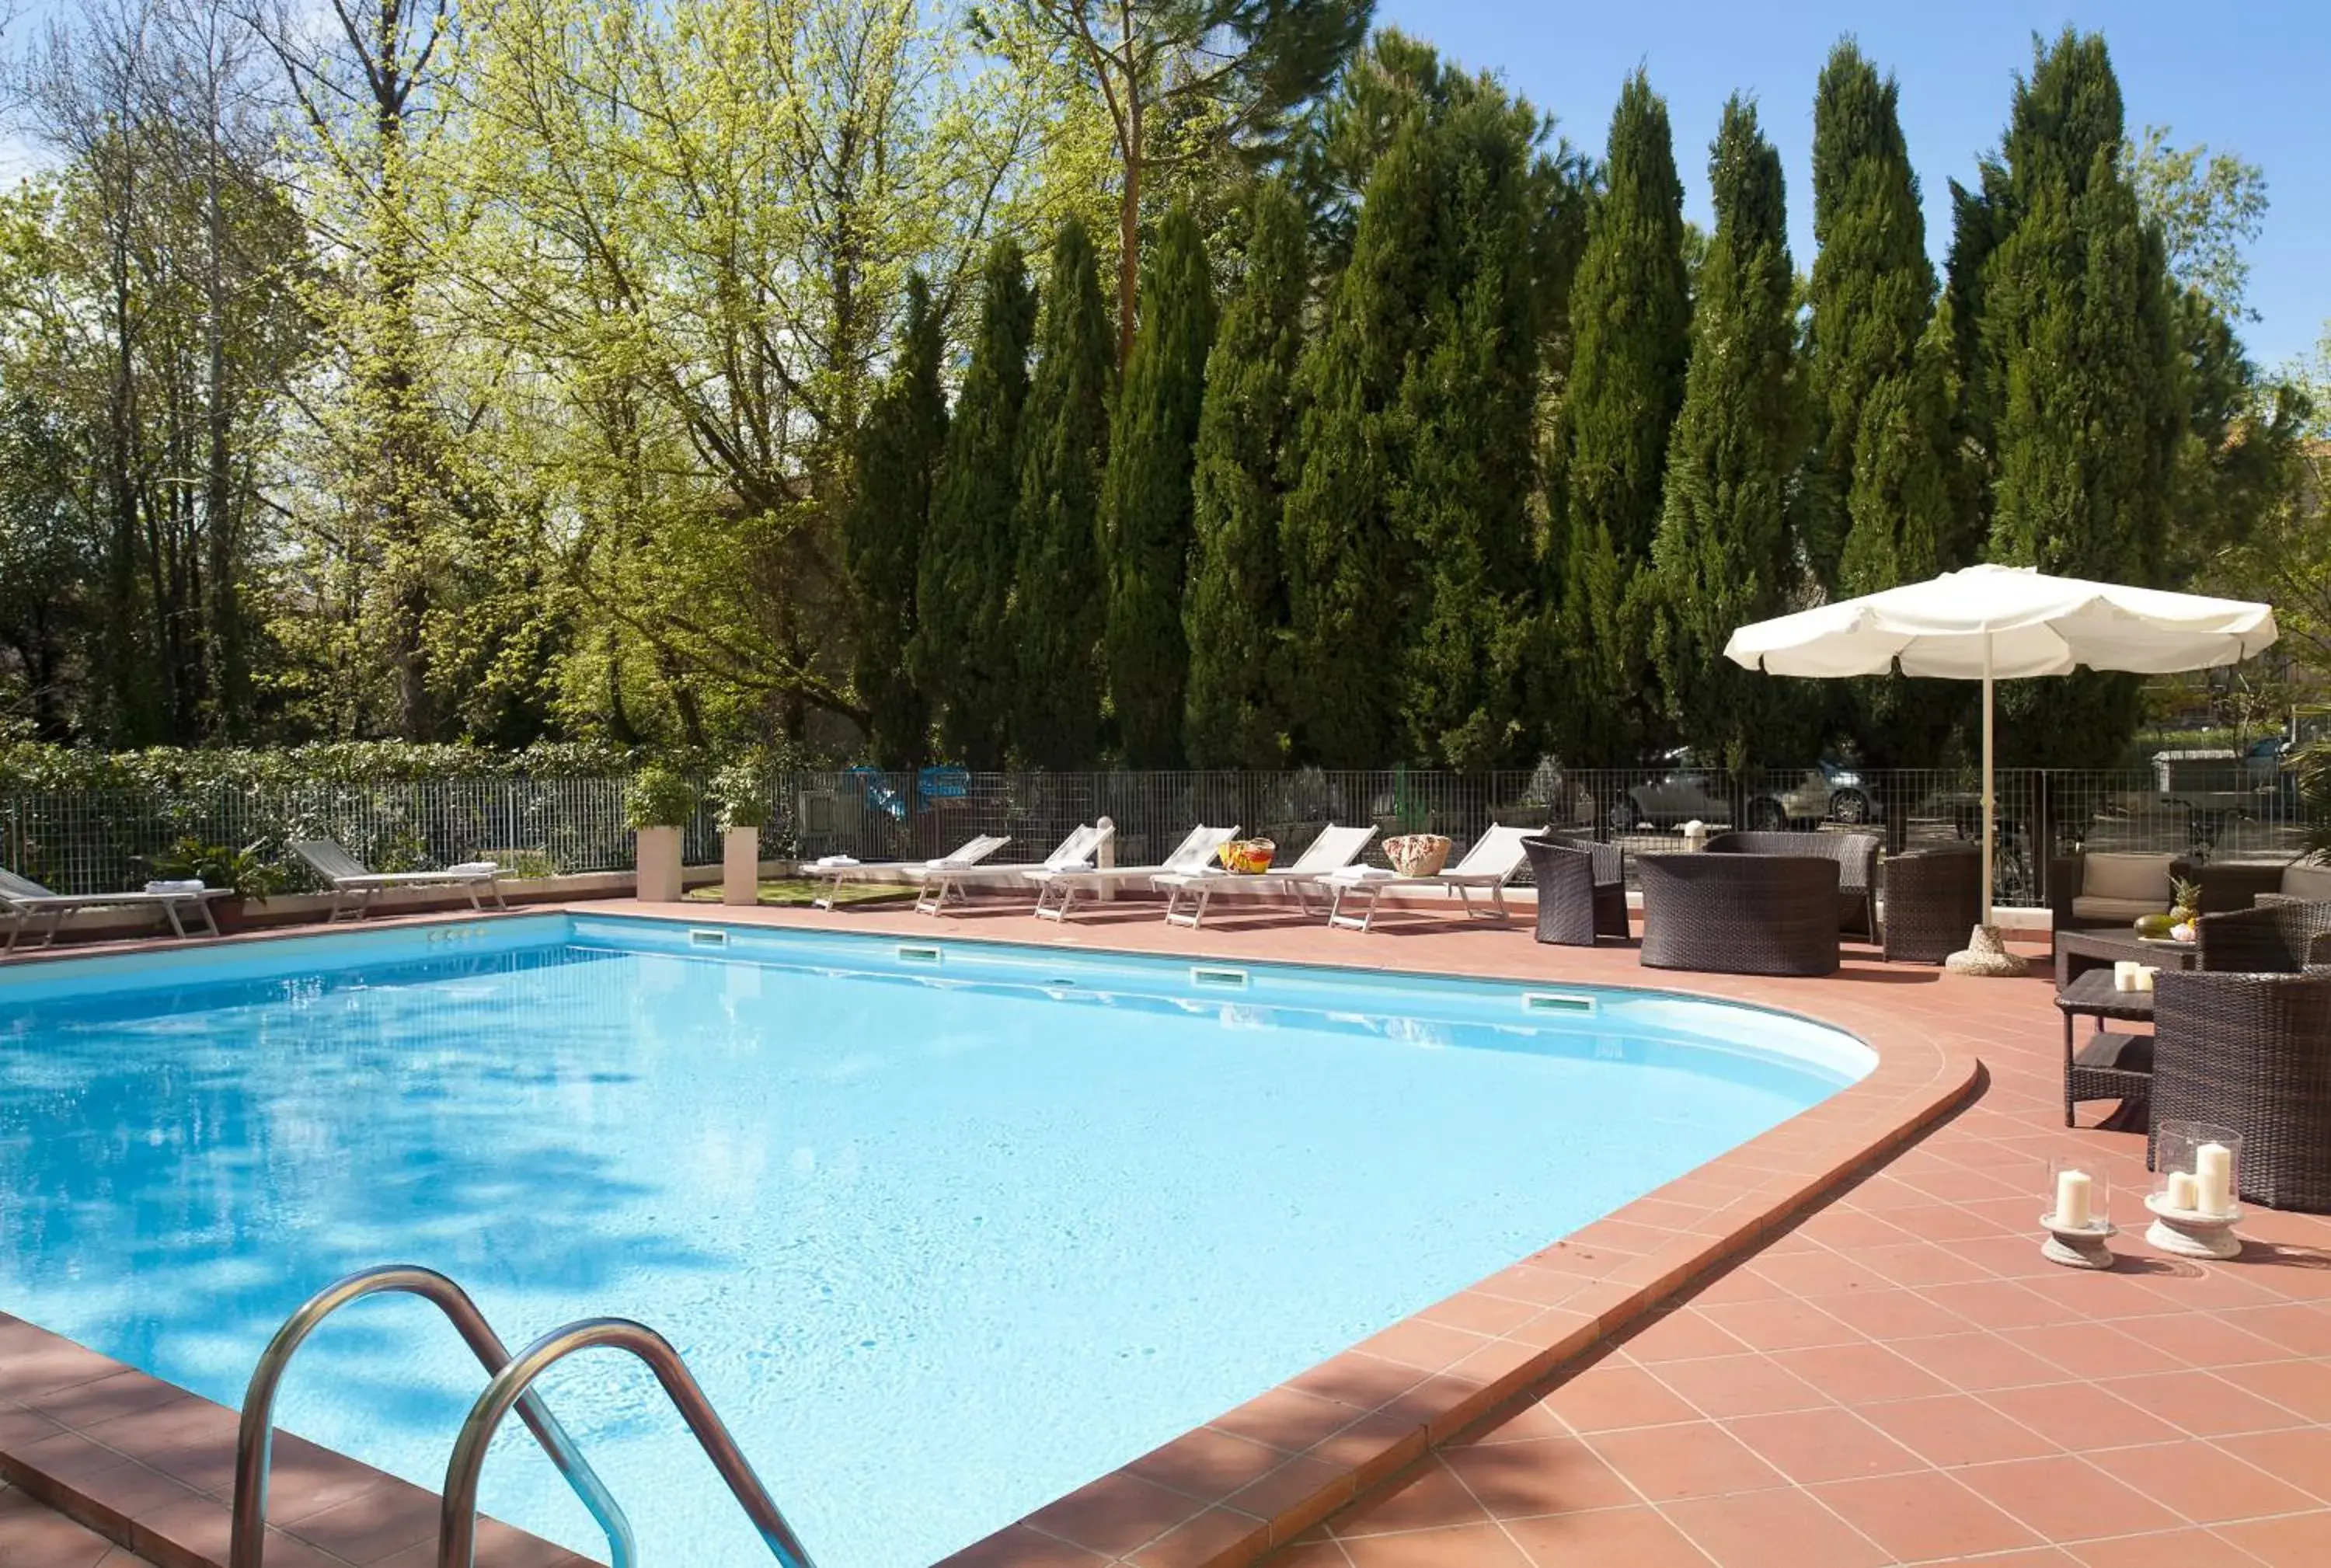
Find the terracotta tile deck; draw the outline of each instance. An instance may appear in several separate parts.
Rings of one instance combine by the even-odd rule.
[[[938,922],[866,906],[833,914],[607,903],[589,910],[838,929],[1649,986],[1790,1007],[1851,1029],[1879,1048],[1880,1069],[1830,1102],[958,1554],[948,1567],[1275,1563],[1296,1568],[1876,1564],[1978,1559],[2004,1567],[2331,1563],[2331,1220],[2250,1209],[2242,1259],[2203,1266],[2156,1256],[2141,1244],[2142,1139],[2060,1126],[2060,1028],[2047,981],[1973,982],[1855,952],[1836,978],[1779,982],[1643,971],[1631,947],[1558,948],[1436,912],[1357,935],[1233,907],[1197,933],[1162,926],[1155,904],[1107,908],[1065,927],[984,910]],[[2037,1255],[2043,1159],[2077,1147],[2111,1172],[2121,1267],[2099,1275],[2060,1269]],[[384,1542],[333,1552],[319,1508],[286,1561],[380,1561]],[[0,1492],[0,1563],[14,1568],[6,1499]],[[0,1402],[0,1463],[23,1459],[6,1430]]]

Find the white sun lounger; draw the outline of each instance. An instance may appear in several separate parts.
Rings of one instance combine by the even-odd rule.
[[[499,885],[500,868],[491,860],[469,862],[433,871],[380,873],[368,870],[334,840],[292,840],[286,845],[330,884],[333,898],[327,922],[338,921],[345,912],[357,920],[363,918],[375,894],[402,888],[459,887],[467,893],[473,908],[485,908],[480,891],[490,892],[496,908],[508,908]]]
[[[1238,832],[1237,827],[1215,828],[1202,824],[1193,829],[1164,862],[1156,865],[1029,871],[1028,876],[1038,884],[1038,901],[1034,913],[1041,917],[1062,922],[1070,915],[1079,894],[1097,894],[1108,888],[1148,882],[1160,875],[1200,871]]]
[[[1519,869],[1526,856],[1522,841],[1538,830],[1492,824],[1457,865],[1430,877],[1405,877],[1375,868],[1352,866],[1320,879],[1332,893],[1329,913],[1330,926],[1368,931],[1382,894],[1387,890],[1414,888],[1453,889],[1469,917],[1509,918],[1501,889]],[[1473,890],[1486,890],[1490,896],[1489,908],[1476,907],[1470,898]],[[1346,898],[1359,900],[1362,911],[1356,916],[1344,912]]]
[[[214,901],[233,896],[232,889],[207,889],[198,880],[154,883],[145,890],[99,895],[62,895],[14,872],[0,868],[0,913],[9,917],[8,936],[0,952],[14,950],[27,923],[47,916],[48,923],[40,946],[53,944],[66,915],[81,909],[114,907],[141,907],[159,908],[176,937],[188,936],[180,911],[190,908],[198,916],[207,935],[221,935],[210,907]]]
[[[967,903],[969,889],[980,886],[1026,887],[1031,875],[1041,871],[1065,870],[1089,865],[1102,845],[1112,838],[1113,829],[1083,824],[1070,833],[1043,862],[1033,866],[1025,863],[949,865],[935,865],[920,879],[922,889],[915,906],[917,912],[936,916],[942,913],[950,898]]]
[[[974,837],[951,853],[925,861],[861,862],[846,856],[824,857],[805,868],[816,881],[826,884],[825,890],[812,898],[812,908],[831,910],[843,883],[853,879],[876,878],[922,882],[930,871],[938,868],[969,866],[979,862],[1010,841],[1008,836],[982,834]]]
[[[1322,885],[1327,876],[1352,864],[1378,831],[1377,826],[1340,826],[1331,823],[1325,827],[1294,862],[1253,874],[1234,873],[1213,865],[1194,872],[1164,873],[1153,878],[1153,885],[1167,891],[1166,922],[1199,928],[1212,895],[1219,890],[1272,891],[1282,889],[1292,892],[1305,913],[1310,912],[1309,889]]]

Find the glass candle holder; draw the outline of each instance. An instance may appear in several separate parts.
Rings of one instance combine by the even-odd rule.
[[[2109,1223],[2109,1179],[2087,1155],[2056,1155],[2047,1160],[2047,1184],[2043,1198],[2043,1224],[2059,1231],[2102,1231]]]
[[[2155,1136],[2154,1207],[2179,1213],[2215,1219],[2231,1217],[2237,1212],[2241,1135],[2231,1127],[2203,1122],[2172,1119],[2158,1124]]]

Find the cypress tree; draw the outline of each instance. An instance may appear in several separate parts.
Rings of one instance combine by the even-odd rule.
[[[1820,249],[1812,275],[1805,371],[1814,424],[1803,533],[1815,574],[1836,597],[1859,596],[1967,564],[1974,543],[1954,480],[1950,314],[1936,306],[1936,276],[1926,249],[1918,188],[1899,123],[1898,87],[1847,41],[1835,47],[1822,74],[1814,111],[1814,229]],[[1957,685],[1895,677],[1852,683],[1841,696],[1845,719],[1864,758],[1880,766],[1932,766],[1966,707],[1966,692]]]
[[[1603,190],[1588,219],[1587,240],[1570,299],[1573,363],[1556,439],[1554,510],[1562,521],[1559,630],[1544,668],[1568,670],[1574,679],[1539,685],[1564,708],[1550,716],[1575,762],[1631,761],[1651,734],[1651,615],[1639,574],[1647,561],[1660,517],[1666,447],[1682,401],[1689,349],[1689,309],[1680,196],[1667,109],[1640,69],[1626,83],[1612,119]]]
[[[941,746],[947,755],[981,770],[1001,767],[1009,696],[1016,669],[1005,623],[1014,559],[1014,518],[1020,430],[1029,385],[1027,360],[1037,306],[1019,245],[1007,238],[992,246],[983,270],[981,318],[951,425],[916,578],[916,632],[909,661],[923,698],[938,708]]]
[[[1538,362],[1533,240],[1534,146],[1543,128],[1530,108],[1480,82],[1434,125],[1438,240],[1421,338],[1405,368],[1397,419],[1409,448],[1408,470],[1388,498],[1398,558],[1408,563],[1413,601],[1398,626],[1402,755],[1425,765],[1467,768],[1513,763],[1521,746],[1517,684],[1535,596],[1528,592]]]
[[[1292,380],[1303,340],[1303,312],[1308,277],[1305,210],[1286,184],[1271,181],[1255,190],[1243,279],[1227,305],[1207,366],[1193,475],[1195,552],[1183,616],[1189,651],[1185,738],[1191,763],[1201,767],[1272,768],[1284,761],[1286,722],[1277,697],[1286,612],[1278,537],[1283,502],[1282,470],[1294,433]]]
[[[1989,491],[1988,558],[2057,573],[2149,584],[2159,579],[2184,411],[2172,300],[2159,232],[2143,222],[2126,169],[2121,96],[2103,39],[2066,30],[2052,45],[2037,45],[2031,76],[2019,81],[2006,138],[1976,196],[1958,192],[1969,227],[1952,260],[1980,273],[1964,291],[1979,309],[1966,377],[1976,392],[1974,437]],[[2052,765],[2098,765],[2116,751],[2136,727],[2137,684],[2132,678],[2084,674],[2060,680],[2016,683],[2002,694],[2007,746],[2017,761]]]
[[[1190,659],[1181,609],[1194,546],[1192,472],[1208,359],[1215,329],[1215,309],[1204,236],[1187,209],[1177,203],[1165,217],[1140,293],[1142,318],[1112,422],[1103,507],[1108,584],[1106,647],[1109,692],[1127,766],[1146,770],[1184,765],[1184,711]]]
[[[917,580],[947,429],[947,407],[940,377],[943,338],[927,281],[918,272],[909,279],[908,311],[891,377],[871,405],[856,443],[856,491],[844,522],[845,559],[860,609],[860,631],[853,667],[853,685],[868,714],[868,746],[874,761],[883,767],[911,767],[922,761],[928,743],[929,705],[906,665],[915,632]]]
[[[1011,738],[1027,762],[1051,769],[1090,766],[1099,749],[1101,682],[1098,665],[1107,614],[1099,533],[1100,491],[1106,460],[1113,342],[1099,285],[1094,248],[1081,221],[1072,217],[1062,223],[1052,248],[1038,359],[1024,415],[1013,525],[1017,554],[1008,626],[1018,667]]]
[[[1285,500],[1281,537],[1291,629],[1289,712],[1296,717],[1295,746],[1300,760],[1335,766],[1379,767],[1395,755],[1401,734],[1396,665],[1386,651],[1408,613],[1412,589],[1391,515],[1391,494],[1409,475],[1410,443],[1398,404],[1409,354],[1418,342],[1437,254],[1436,177],[1431,126],[1421,108],[1409,114],[1371,170],[1347,263],[1332,288],[1324,328],[1308,342],[1298,369],[1299,470]]]
[[[1721,654],[1732,630],[1784,609],[1794,552],[1790,526],[1790,486],[1800,460],[1802,422],[1793,371],[1795,282],[1786,237],[1784,178],[1778,155],[1762,134],[1754,108],[1736,96],[1727,103],[1709,161],[1717,226],[1699,270],[1684,404],[1670,446],[1661,519],[1653,551],[1659,613],[1658,656],[1669,711],[1687,740],[1722,754],[1735,767],[1774,755],[1798,738],[1779,732],[1775,721],[1789,705],[1779,684],[1731,664]]]

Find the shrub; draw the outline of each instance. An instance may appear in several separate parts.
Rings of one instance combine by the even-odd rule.
[[[694,790],[684,777],[668,767],[659,765],[644,768],[634,778],[626,795],[626,817],[633,829],[684,826],[695,813],[697,802]]]
[[[770,814],[765,772],[749,762],[738,761],[721,768],[710,780],[709,794],[716,808],[718,823],[723,830],[765,827]]]
[[[151,860],[151,874],[157,879],[199,879],[206,887],[232,889],[242,898],[263,900],[283,888],[287,873],[261,852],[261,846],[253,845],[239,850],[225,845],[206,843],[198,838],[190,836],[180,838]]]

